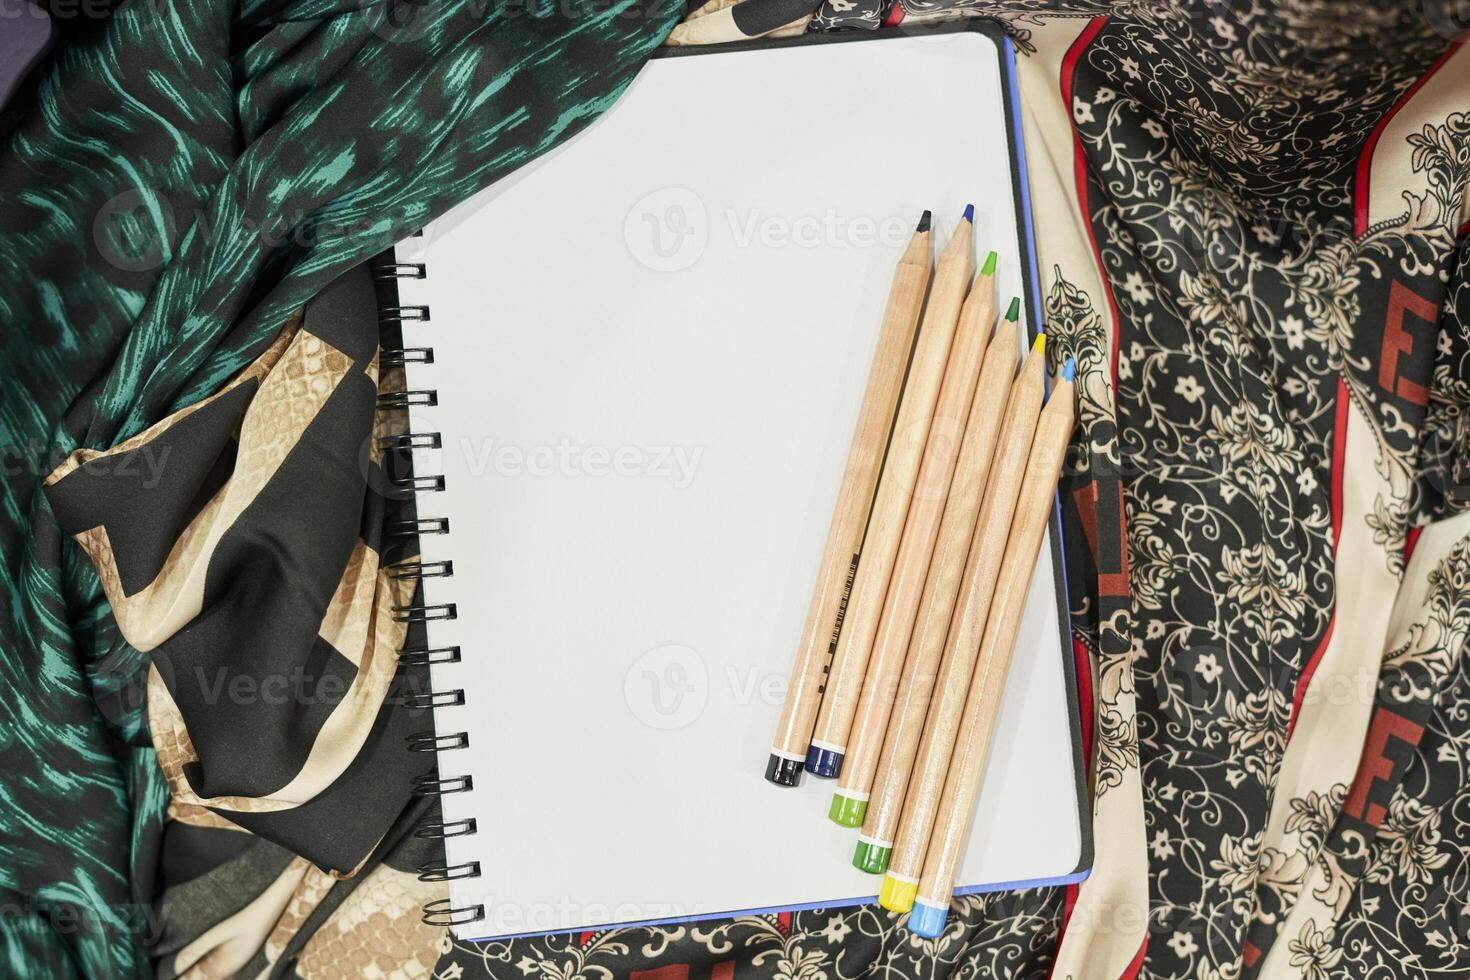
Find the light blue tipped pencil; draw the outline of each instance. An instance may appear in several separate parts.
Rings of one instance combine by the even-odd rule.
[[[985,765],[1039,550],[1051,515],[1061,469],[1075,421],[1074,396],[1075,363],[1070,357],[1039,416],[989,609],[938,810],[938,819],[926,855],[909,923],[912,932],[930,938],[943,934],[958,869],[980,792]]]

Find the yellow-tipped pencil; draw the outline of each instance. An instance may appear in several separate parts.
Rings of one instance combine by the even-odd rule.
[[[799,782],[831,658],[841,605],[856,565],[910,353],[933,266],[931,212],[926,210],[896,268],[838,496],[766,770],[766,779],[779,785],[794,786]]]
[[[923,317],[863,545],[806,762],[807,771],[826,779],[839,775],[898,548],[960,312],[973,272],[972,252],[973,208],[969,208],[940,256]]]
[[[1016,511],[1011,528],[964,713],[939,808],[939,819],[926,858],[909,928],[919,935],[932,938],[942,934],[952,893],[955,873],[971,822],[1011,660],[1040,546],[1054,505],[1058,479],[1074,423],[1073,386],[1074,362],[1069,358],[1037,426]]]
[[[1044,334],[1039,336],[1012,386],[984,500],[970,548],[955,610],[946,632],[937,697],[930,707],[911,776],[888,869],[880,890],[880,905],[902,913],[911,909],[967,695],[979,643],[987,620],[1044,395]]]
[[[966,427],[963,442],[908,649],[898,696],[889,722],[853,862],[859,869],[875,874],[886,872],[908,785],[938,675],[943,669],[941,658],[988,479],[1007,400],[1019,361],[1020,328],[1017,322],[1019,303],[1014,300],[988,349]]]
[[[873,781],[909,646],[923,589],[950,494],[965,427],[986,356],[995,313],[994,267],[997,255],[992,251],[970,289],[961,313],[921,463],[915,491],[903,531],[846,754],[828,816],[838,824],[856,828],[863,824]],[[987,450],[979,477],[983,480],[990,454]],[[994,424],[986,420],[992,438],[999,420],[997,411]],[[1015,364],[1007,365],[1006,379]]]

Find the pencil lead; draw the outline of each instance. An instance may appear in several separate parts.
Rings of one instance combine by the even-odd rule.
[[[1039,355],[1044,357],[1046,346],[1046,335],[1043,333],[1038,334],[1033,343],[1032,350]]]
[[[974,211],[974,204],[967,204],[963,214],[963,218],[965,221],[973,223]]]
[[[996,267],[997,259],[997,253],[992,250],[988,254],[981,271],[981,275],[993,275]]]
[[[1064,380],[1069,382],[1074,380],[1076,367],[1074,357],[1069,357],[1065,363],[1063,368],[1062,375]]]
[[[1006,313],[1005,320],[1011,322],[1017,322],[1019,314],[1019,297],[1014,297],[1011,302]]]
[[[916,229],[916,233],[922,233],[930,230],[932,215],[931,211],[926,209],[922,214]]]

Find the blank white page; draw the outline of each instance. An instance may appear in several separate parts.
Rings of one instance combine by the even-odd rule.
[[[431,625],[432,645],[459,644],[464,662],[434,669],[435,690],[465,690],[467,704],[435,713],[439,732],[468,732],[470,748],[440,754],[443,775],[471,774],[475,790],[443,797],[446,820],[476,817],[478,833],[448,841],[449,862],[480,861],[481,876],[453,883],[454,906],[485,904],[487,919],[456,931],[473,939],[766,908],[872,901],[880,880],[850,866],[856,836],[825,817],[834,783],[807,776],[796,790],[767,784],[763,769],[838,488],[891,277],[920,211],[932,207],[941,246],[967,202],[975,202],[977,257],[997,249],[1000,304],[1022,289],[997,44],[967,32],[653,59],[613,108],[575,139],[473,199],[400,247],[400,260],[426,263],[426,279],[400,281],[403,304],[429,304],[431,321],[405,324],[405,346],[433,346],[434,364],[410,366],[409,387],[437,390],[438,407],[417,410],[414,429],[442,433],[443,450],[416,456],[419,474],[443,473],[447,490],[419,497],[421,516],[450,518],[450,534],[422,538],[424,560],[453,559],[454,576],[426,580],[426,601],[457,603],[458,619]],[[960,881],[970,891],[1006,883],[1074,880],[1082,849],[1073,740],[1049,544],[1041,556]]]

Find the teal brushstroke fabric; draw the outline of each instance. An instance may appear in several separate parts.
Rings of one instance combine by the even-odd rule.
[[[0,449],[0,685],[0,975],[118,977],[149,974],[147,947],[166,926],[153,902],[168,793],[147,732],[143,679],[149,659],[122,640],[91,561],[61,532],[40,485],[74,449],[106,449],[206,396],[263,353],[292,315],[346,270],[589,123],[613,101],[678,19],[680,5],[662,0],[361,4],[336,0],[246,0],[238,2],[147,0],[89,19],[84,8],[68,7],[60,44],[0,120]]]

